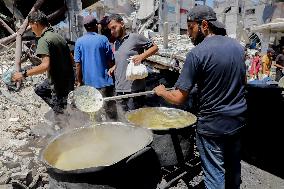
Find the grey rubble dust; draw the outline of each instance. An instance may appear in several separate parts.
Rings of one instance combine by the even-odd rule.
[[[57,132],[50,125],[50,119],[52,119],[52,114],[47,104],[38,97],[34,92],[34,85],[45,79],[45,75],[41,75],[31,77],[24,81],[22,89],[18,92],[9,92],[0,78],[0,188],[0,189],[9,188],[13,188],[12,183],[19,188],[50,188],[48,175],[45,168],[41,163],[38,157],[41,149],[46,143],[44,140],[40,140],[33,135],[51,135]],[[242,161],[242,189],[277,189],[284,188],[284,180],[271,174],[259,169]],[[14,60],[14,49],[0,54],[0,77],[5,70],[13,66]],[[86,115],[75,114],[70,117],[69,123],[72,123],[72,127],[80,127],[81,123],[77,120],[86,120]],[[181,179],[170,189],[188,189],[186,183]],[[197,175],[188,185],[193,187],[201,183],[201,176]],[[23,65],[30,65],[28,62]]]
[[[14,63],[14,49],[10,49],[9,51],[1,52],[0,57],[0,78],[1,76],[0,85],[0,188],[5,186],[5,184],[10,184],[13,182],[18,181],[27,186],[30,184],[34,185],[33,180],[39,173],[41,178],[46,177],[45,168],[40,163],[38,159],[38,154],[41,148],[35,147],[31,147],[22,151],[21,147],[28,144],[33,138],[30,136],[32,128],[36,127],[37,124],[44,121],[43,115],[50,109],[33,91],[33,85],[45,79],[45,76],[41,75],[29,78],[23,83],[22,89],[18,92],[9,92],[2,80],[2,74],[8,69],[13,67]],[[30,61],[23,64],[24,67],[31,65]]]

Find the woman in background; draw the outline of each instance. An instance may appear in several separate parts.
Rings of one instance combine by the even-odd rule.
[[[259,79],[259,75],[258,75],[260,70],[261,64],[261,59],[258,52],[257,51],[252,59],[251,67],[249,72],[250,74],[250,80],[257,79]]]

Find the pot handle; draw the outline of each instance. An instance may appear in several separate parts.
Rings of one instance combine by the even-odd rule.
[[[153,90],[151,91],[147,91],[143,92],[133,93],[122,95],[114,96],[110,97],[106,97],[103,99],[104,101],[117,100],[125,98],[127,98],[141,96],[153,94],[155,94],[155,91]],[[167,91],[176,89],[174,88],[166,88]]]

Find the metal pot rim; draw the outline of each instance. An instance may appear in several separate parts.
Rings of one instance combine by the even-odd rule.
[[[162,131],[160,132],[167,131],[175,131],[177,130],[186,128],[193,125],[197,122],[197,117],[193,114],[189,112],[179,109],[175,108],[163,107],[147,107],[145,108],[141,108],[133,110],[126,112],[125,117],[128,122],[128,123],[133,124],[138,126],[138,125],[132,122],[128,119],[128,115],[135,113],[142,110],[143,109],[154,109],[167,110],[171,110],[179,112],[182,112],[192,116],[194,118],[194,122],[192,124],[183,126],[184,127],[180,127],[164,128],[152,128],[144,127],[140,125],[139,126],[139,127],[146,128],[153,131]]]

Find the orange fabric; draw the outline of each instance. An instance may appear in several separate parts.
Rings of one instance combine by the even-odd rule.
[[[263,74],[267,74],[269,77],[270,73],[270,69],[272,64],[272,60],[268,55],[264,55],[262,58],[262,72]]]

